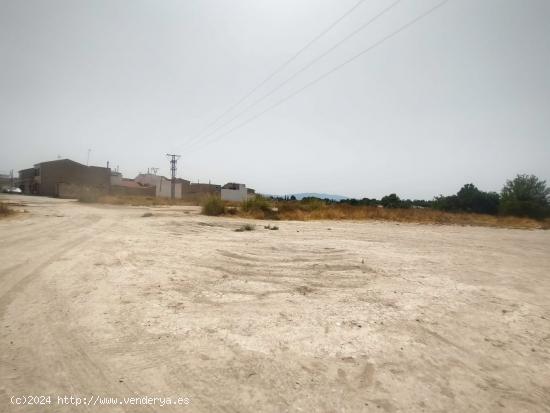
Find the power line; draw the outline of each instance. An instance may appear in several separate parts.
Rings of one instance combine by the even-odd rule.
[[[313,44],[325,35],[344,19],[359,7],[366,0],[359,0],[356,4],[349,9],[342,15],[295,53],[262,81],[241,98],[235,103],[229,107],[213,121],[208,124],[198,136],[199,138],[211,127],[217,123],[225,116],[247,99],[276,75],[279,73]],[[185,143],[188,144],[197,138],[195,137]]]
[[[219,140],[258,118],[269,111],[279,106],[283,103],[324,79],[360,57],[386,42],[400,33],[434,12],[448,2],[450,0],[444,0],[423,13],[384,37],[367,48],[354,55],[350,58],[335,66],[331,69],[285,97],[279,100],[259,113],[251,117],[222,134],[208,141],[204,141],[204,145],[208,145]],[[194,150],[200,148],[200,146],[195,146]]]
[[[373,17],[322,53],[310,61],[298,70],[262,96],[255,100],[241,111],[224,123],[223,123],[201,138],[206,138],[216,133],[217,131],[226,126],[255,106],[266,99],[299,75],[308,69],[320,60],[354,36],[361,32],[400,3],[403,0],[396,0]],[[200,142],[201,137],[193,142],[191,140],[188,144],[187,149]]]

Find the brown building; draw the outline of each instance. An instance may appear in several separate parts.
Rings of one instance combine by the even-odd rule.
[[[110,190],[110,180],[111,172],[109,168],[93,166],[87,166],[68,159],[62,159],[53,161],[43,162],[35,165],[34,168],[30,168],[19,171],[19,179],[20,187],[24,193],[51,196],[58,196],[62,197],[66,195],[71,197],[78,193],[80,189],[92,189],[97,192],[107,194]]]

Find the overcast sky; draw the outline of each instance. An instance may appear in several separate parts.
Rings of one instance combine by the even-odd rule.
[[[23,169],[39,162],[63,157],[85,163],[90,148],[90,164],[118,166],[128,178],[155,166],[164,175],[170,174],[166,153],[182,154],[177,175],[194,181],[220,183],[241,181],[263,193],[324,192],[359,197],[380,197],[393,191],[402,197],[431,199],[434,195],[455,193],[464,183],[472,182],[482,189],[499,191],[505,181],[519,173],[532,173],[550,182],[550,0],[452,0],[415,24],[300,93],[241,127],[243,123],[389,34],[437,4],[438,0],[401,0],[392,9],[260,102],[253,103],[390,5],[396,0],[367,0],[230,113],[213,125],[217,118],[352,7],[359,0],[148,0],[41,1],[0,0],[0,172]]]

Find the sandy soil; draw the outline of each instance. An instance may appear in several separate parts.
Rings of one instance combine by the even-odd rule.
[[[537,231],[364,222],[278,222],[278,232],[262,228],[268,222],[254,221],[256,231],[234,232],[246,219],[201,217],[193,207],[141,208],[85,205],[70,201],[44,198],[8,196],[27,203],[28,213],[1,220],[0,281],[0,411],[210,412],[359,411],[388,412],[550,412],[550,231]],[[11,395],[45,395],[190,397],[188,406],[18,406],[10,404]],[[148,210],[153,217],[141,217]]]

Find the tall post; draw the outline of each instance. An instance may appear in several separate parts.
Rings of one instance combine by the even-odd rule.
[[[171,168],[170,166],[171,174],[171,199],[175,199],[175,191],[176,177],[177,165],[177,161],[180,157],[180,155],[174,154],[166,154],[167,158],[169,156]]]

